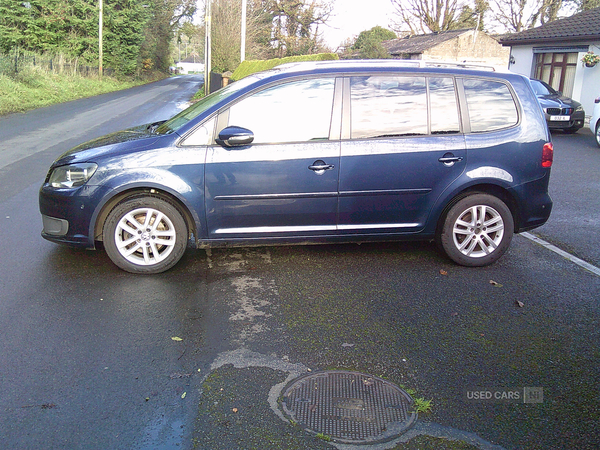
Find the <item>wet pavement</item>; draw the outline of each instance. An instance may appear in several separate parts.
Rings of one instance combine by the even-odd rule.
[[[327,449],[599,449],[600,277],[519,235],[501,261],[487,268],[462,268],[451,263],[429,243],[392,243],[198,250],[190,249],[175,269],[154,277],[133,276],[116,269],[103,251],[91,252],[64,248],[42,240],[36,194],[49,163],[70,140],[65,134],[60,144],[44,142],[42,130],[27,143],[32,154],[23,158],[1,146],[25,128],[14,117],[0,118],[0,151],[13,158],[0,168],[0,256],[3,268],[0,283],[0,436],[6,449]],[[430,412],[420,412],[414,426],[399,438],[383,444],[356,447],[333,442],[330,436],[305,432],[303,424],[289,422],[281,412],[281,391],[298,376],[325,370],[355,371],[379,377],[402,388],[421,403],[430,401]],[[600,154],[590,133],[582,131],[575,136],[555,136],[556,160],[551,186],[555,207],[549,224],[533,232],[598,267],[597,235],[599,186],[597,177]],[[527,403],[514,398],[473,399],[473,393],[524,393],[523,388],[535,388],[544,398]],[[91,134],[120,125],[122,119],[89,130]],[[183,93],[188,87],[157,89],[155,104],[163,91]],[[139,120],[155,115],[146,107]]]

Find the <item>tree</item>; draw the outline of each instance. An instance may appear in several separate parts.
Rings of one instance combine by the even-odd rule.
[[[432,0],[431,4],[429,0],[391,0],[395,8],[395,13],[399,17],[400,21],[398,25],[402,28],[407,27],[411,34],[418,34],[432,32],[446,31],[454,28],[458,18],[459,6],[458,0]]]
[[[196,4],[195,0],[149,0],[143,3],[148,4],[148,25],[144,30],[144,36],[140,50],[139,61],[149,61],[152,66],[161,71],[167,71],[172,62],[170,55],[171,53],[171,43],[179,26],[187,20],[191,20],[196,10]]]
[[[359,34],[354,43],[350,48],[352,51],[357,52],[359,57],[363,59],[385,59],[390,58],[389,52],[381,45],[381,42],[387,40],[396,39],[397,35],[392,31],[379,26],[377,26],[367,30],[363,31]]]
[[[318,53],[325,50],[319,31],[319,26],[325,24],[331,13],[332,7],[331,0],[248,0],[246,36],[246,58],[251,59],[263,59]],[[241,0],[212,0],[212,67],[217,71],[233,71],[240,62],[241,20]]]
[[[490,0],[492,8],[492,15],[496,22],[502,25],[505,30],[512,32],[518,32],[544,24],[556,20],[563,5],[562,0]]]
[[[485,16],[489,11],[490,7],[487,0],[475,0],[474,8],[467,4],[462,5],[457,24],[458,28],[473,28],[483,32],[485,26]]]
[[[323,45],[319,38],[319,26],[325,24],[330,17],[333,7],[331,2],[323,0],[268,0],[263,3],[272,16],[272,44],[276,50],[276,56],[281,57],[317,53],[322,50]]]
[[[56,55],[60,54],[92,64],[98,62],[98,0],[0,0],[0,51],[6,53],[25,50]],[[169,47],[176,27],[185,20],[192,17],[196,7],[195,0],[149,0],[142,2],[134,0],[104,0],[103,47],[105,51],[104,64],[123,74],[134,74],[139,68],[152,66],[161,70],[167,70],[170,64]]]

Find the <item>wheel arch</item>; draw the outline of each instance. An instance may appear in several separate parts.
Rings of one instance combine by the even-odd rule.
[[[518,203],[515,198],[508,189],[502,187],[496,184],[488,183],[481,183],[470,186],[455,194],[445,205],[438,217],[435,230],[435,235],[436,237],[440,235],[446,217],[449,211],[454,205],[467,196],[481,193],[491,195],[497,197],[505,203],[509,209],[513,217],[514,225],[514,232],[520,228],[520,216]]]
[[[163,189],[151,187],[136,187],[118,193],[103,204],[98,213],[94,222],[94,241],[103,241],[103,230],[105,222],[110,212],[119,204],[128,199],[145,196],[149,196],[161,199],[173,205],[181,214],[185,221],[188,232],[188,240],[193,236],[197,236],[197,228],[196,221],[190,210],[184,202],[176,196],[169,192]]]

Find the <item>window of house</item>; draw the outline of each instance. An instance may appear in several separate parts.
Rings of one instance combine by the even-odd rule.
[[[566,96],[571,97],[573,93],[574,80],[578,59],[578,53],[542,53],[536,54],[535,76],[534,77],[549,84],[555,90],[563,92]]]
[[[471,129],[472,132],[487,132],[509,127],[517,124],[518,120],[518,114],[516,104],[510,91],[504,83],[494,81],[477,79],[465,79],[463,83],[468,107]]]

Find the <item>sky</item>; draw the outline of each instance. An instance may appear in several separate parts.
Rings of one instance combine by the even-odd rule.
[[[340,44],[348,38],[358,35],[361,31],[368,30],[378,25],[388,29],[393,21],[393,13],[394,9],[391,0],[335,0],[333,14],[327,25],[321,27],[326,43],[335,51]]]

